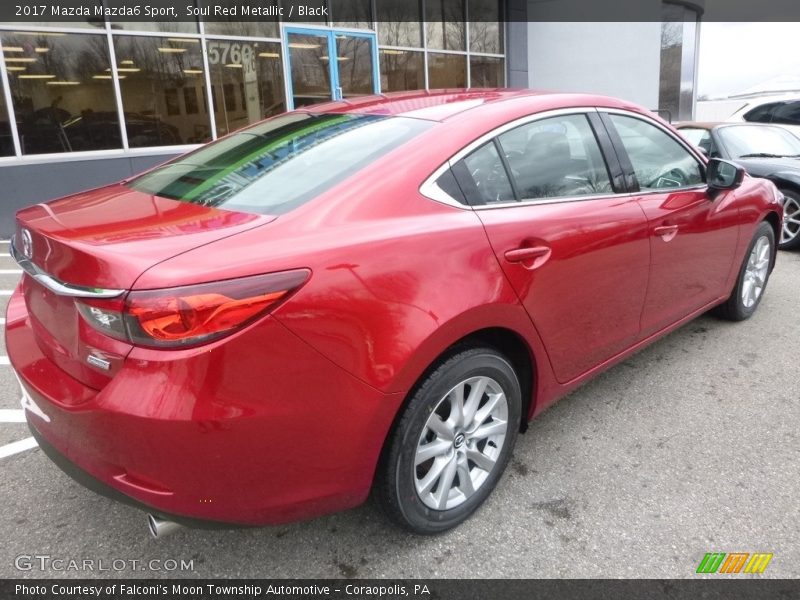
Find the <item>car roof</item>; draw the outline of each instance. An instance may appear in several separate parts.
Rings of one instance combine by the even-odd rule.
[[[530,100],[534,110],[546,110],[553,108],[576,106],[599,106],[613,108],[622,108],[640,111],[641,108],[616,99],[603,96],[546,92],[524,89],[502,88],[460,89],[396,92],[350,99],[317,105],[304,109],[311,112],[366,114],[409,117],[437,121],[450,120],[478,107],[516,100]]]
[[[784,129],[779,124],[747,122],[729,121],[721,121],[719,122],[681,122],[673,124],[676,129],[689,128],[702,129],[709,130],[724,127],[762,127]]]

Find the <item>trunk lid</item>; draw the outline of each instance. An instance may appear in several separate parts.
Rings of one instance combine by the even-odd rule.
[[[15,245],[17,253],[30,260],[37,269],[67,285],[116,290],[129,290],[139,276],[154,265],[188,251],[273,221],[275,217],[227,211],[149,195],[118,184],[24,209],[17,214]],[[23,279],[23,291],[38,345],[54,363],[87,386],[100,389],[110,380],[121,365],[132,346],[100,334],[88,325],[79,314],[75,303],[82,299],[56,293],[26,273]],[[89,355],[101,360],[88,361]],[[108,368],[102,368],[103,360],[109,364]]]

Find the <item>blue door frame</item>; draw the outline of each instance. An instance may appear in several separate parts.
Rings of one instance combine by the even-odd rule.
[[[376,94],[380,93],[380,72],[378,62],[377,35],[371,32],[355,32],[347,30],[325,29],[294,27],[285,27],[283,32],[284,46],[287,67],[286,72],[287,102],[288,110],[294,110],[294,97],[292,80],[291,57],[291,49],[289,45],[289,34],[309,35],[327,38],[329,77],[331,84],[331,100],[342,100],[342,94],[339,76],[339,61],[330,59],[337,57],[336,34],[352,37],[359,37],[369,39],[372,55],[373,81],[373,92]]]

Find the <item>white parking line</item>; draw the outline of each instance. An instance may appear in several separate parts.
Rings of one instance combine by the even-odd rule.
[[[1,446],[0,447],[0,458],[4,458],[39,446],[33,437],[29,437],[22,440]]]
[[[0,290],[0,296],[10,296],[13,294],[13,290]]]
[[[23,409],[0,409],[0,423],[22,423],[26,422]]]
[[[10,362],[8,356],[0,356],[0,365],[10,365]]]
[[[5,317],[1,317],[0,320],[0,325],[5,325],[6,321]]]
[[[21,269],[0,269],[0,275],[23,274]]]

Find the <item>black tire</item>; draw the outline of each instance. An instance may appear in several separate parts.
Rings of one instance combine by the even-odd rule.
[[[794,250],[800,248],[800,232],[792,239],[785,242],[779,242],[778,249],[787,251]],[[788,189],[780,189],[786,199],[791,201],[794,206],[800,206],[800,194],[796,191]],[[786,211],[786,202],[783,207]]]
[[[519,378],[508,360],[492,348],[473,348],[457,353],[436,366],[417,388],[404,410],[387,442],[376,479],[376,496],[388,517],[398,526],[418,534],[436,534],[455,527],[472,515],[490,494],[500,478],[509,460],[520,427],[521,393]],[[444,422],[443,410],[447,409],[448,421],[452,404],[449,393],[463,382],[467,400],[463,406],[469,405],[470,379],[479,383],[489,380],[487,391],[501,389],[506,399],[507,415],[505,437],[499,449],[494,440],[484,442],[481,452],[496,453],[496,461],[488,471],[476,470],[478,465],[465,457],[482,443],[470,438],[458,445],[458,426],[451,447],[446,451],[452,458],[442,455],[416,466],[415,459],[420,444],[429,441],[421,437],[434,435],[438,444],[446,443],[427,426],[435,410]],[[461,474],[455,474],[447,493],[450,502],[462,502],[456,506],[439,510],[425,504],[431,502],[445,475],[441,476],[424,501],[417,489],[417,478],[428,474],[423,471],[428,464],[431,472],[435,461],[465,465],[469,472],[485,478],[470,495],[461,491]],[[490,395],[478,389],[476,384],[475,397],[480,396],[480,407],[488,406]],[[491,416],[481,423],[491,425],[495,420]]]
[[[745,255],[733,291],[727,301],[716,309],[716,313],[722,318],[733,321],[740,321],[750,318],[758,307],[764,295],[774,262],[775,234],[771,225],[763,221],[757,228]],[[769,241],[769,264],[760,293],[751,306],[745,304],[743,297],[743,289],[746,284],[747,277],[746,273],[749,260],[756,245],[763,237]]]

